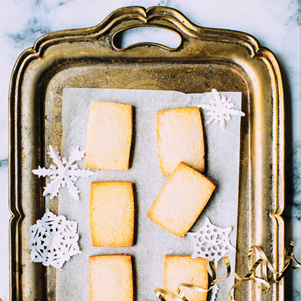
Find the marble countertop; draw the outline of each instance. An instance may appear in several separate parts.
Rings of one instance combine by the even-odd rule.
[[[146,7],[155,6],[166,6],[178,9],[183,13],[194,23],[200,26],[236,30],[248,33],[255,37],[261,45],[270,49],[278,59],[283,76],[285,93],[286,127],[286,208],[284,214],[284,218],[286,222],[286,239],[287,245],[291,239],[296,242],[295,252],[296,258],[301,259],[300,226],[300,195],[301,191],[300,164],[300,151],[301,147],[300,136],[300,0],[255,0],[251,1],[243,0],[191,0],[187,1],[175,0],[132,0],[112,0],[108,1],[84,0],[2,0],[0,14],[0,54],[2,58],[0,72],[0,138],[2,142],[0,146],[0,189],[1,193],[0,212],[0,238],[2,242],[0,246],[0,297],[5,301],[9,300],[9,250],[8,221],[10,216],[8,207],[8,93],[10,76],[15,62],[20,53],[27,48],[32,47],[36,39],[45,34],[53,31],[94,26],[100,22],[110,13],[119,7],[137,5]],[[296,270],[289,273],[286,278],[286,300],[300,300],[301,293],[300,288],[301,281],[300,270]]]

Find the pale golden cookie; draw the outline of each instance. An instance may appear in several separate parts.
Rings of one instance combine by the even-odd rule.
[[[86,158],[86,167],[99,169],[122,170],[127,170],[129,167],[129,161],[132,138],[132,106],[126,104],[103,102],[97,102],[91,104],[91,110],[87,126],[87,135]]]
[[[166,255],[164,259],[164,269],[163,288],[167,291],[177,296],[177,288],[180,283],[190,284],[206,289],[208,288],[208,275],[206,267],[206,263],[205,259],[201,258],[197,258],[193,259],[189,256],[178,256]],[[181,289],[185,296],[189,301],[207,301],[207,293],[195,292],[190,289],[185,288],[181,288]],[[171,298],[165,297],[167,301]]]
[[[203,175],[197,171],[183,163],[180,163],[163,186],[148,212],[147,217],[166,230],[182,238],[187,233],[201,213],[211,196],[215,188],[215,184]]]
[[[102,246],[117,247],[128,247],[133,245],[134,229],[134,204],[133,187],[131,182],[91,182],[90,203],[90,227],[91,231],[92,245],[98,247]]]
[[[205,158],[204,160],[205,152],[202,121],[199,108],[193,107],[191,108],[181,108],[161,111],[157,112],[156,126],[157,136],[156,142],[161,172],[163,176],[169,176],[181,161],[203,173],[205,166]]]
[[[89,257],[89,300],[92,301],[133,301],[133,282],[132,263],[130,255],[101,255],[99,256],[93,256]]]

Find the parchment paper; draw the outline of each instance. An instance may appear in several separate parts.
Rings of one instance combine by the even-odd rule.
[[[86,143],[86,127],[91,103],[101,101],[116,102],[134,105],[134,137],[131,156],[131,168],[127,171],[95,170],[96,174],[88,179],[79,179],[76,184],[82,192],[80,201],[76,201],[68,195],[67,189],[61,189],[59,199],[59,214],[65,215],[68,219],[78,221],[79,242],[82,254],[74,256],[64,265],[61,271],[57,270],[57,300],[61,301],[66,300],[89,300],[88,257],[92,255],[111,254],[129,254],[133,256],[136,292],[137,299],[142,301],[157,300],[153,290],[157,287],[162,287],[163,279],[163,263],[165,254],[184,255],[191,255],[193,251],[192,243],[188,237],[181,239],[166,231],[148,219],[146,215],[151,205],[167,178],[163,177],[160,172],[156,148],[156,111],[174,108],[198,106],[202,103],[207,103],[213,98],[211,93],[199,94],[186,94],[169,91],[86,89],[70,89],[63,90],[63,136],[61,146],[61,152],[63,156],[69,156],[72,147],[79,145],[81,149],[85,149]],[[211,124],[204,127],[206,143],[206,175],[217,184],[217,188],[198,220],[190,231],[194,230],[203,225],[206,215],[214,225],[224,228],[231,226],[233,228],[230,239],[232,245],[236,247],[236,235],[239,167],[240,117],[233,116],[232,120],[228,121],[224,133],[220,128],[219,124]],[[129,248],[92,247],[89,224],[89,199],[90,185],[91,181],[130,181],[134,182],[136,210],[135,245]],[[233,283],[233,278],[218,282],[219,290],[217,300],[225,300],[230,288]],[[233,102],[239,109],[241,105],[241,93],[228,93],[219,93],[228,97],[233,96]],[[235,265],[235,253],[229,253],[232,267]],[[202,111],[204,125],[207,119],[206,111]],[[79,166],[84,167],[83,160]]]

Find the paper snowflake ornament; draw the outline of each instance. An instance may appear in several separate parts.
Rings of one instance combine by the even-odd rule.
[[[56,268],[61,269],[64,263],[69,260],[72,255],[81,254],[78,244],[79,237],[77,233],[77,222],[69,221],[63,216],[57,216],[48,210],[47,209],[45,215],[33,225],[29,227],[30,239],[29,247],[31,250],[31,262],[40,262],[45,266],[51,265]]]
[[[38,169],[31,171],[36,175],[44,177],[48,176],[50,179],[50,181],[44,189],[43,196],[50,195],[50,200],[57,196],[60,188],[63,187],[67,187],[70,194],[75,200],[79,200],[79,196],[80,190],[74,185],[79,177],[88,177],[94,174],[92,171],[84,169],[79,169],[77,162],[83,158],[84,158],[85,151],[80,151],[78,146],[71,150],[71,154],[68,160],[60,157],[58,151],[57,153],[51,144],[49,147],[50,152],[48,153],[53,160],[53,164],[50,165],[49,169],[39,167]]]
[[[214,120],[215,124],[219,123],[222,130],[223,132],[225,127],[226,121],[227,121],[231,120],[232,116],[232,115],[237,116],[246,116],[243,112],[239,110],[234,108],[234,104],[230,101],[232,101],[232,96],[228,99],[224,96],[221,97],[217,90],[213,89],[212,90],[213,99],[210,100],[210,104],[201,104],[200,107],[205,110],[208,111],[207,113],[210,117],[208,121],[206,122],[205,126],[211,124]]]
[[[230,244],[229,236],[232,230],[230,227],[223,229],[211,224],[210,220],[206,217],[204,225],[200,229],[195,232],[191,232],[187,233],[192,240],[194,248],[194,251],[192,255],[193,260],[195,257],[210,258],[214,259],[216,265],[220,258],[221,258],[229,252],[236,252],[235,248]]]

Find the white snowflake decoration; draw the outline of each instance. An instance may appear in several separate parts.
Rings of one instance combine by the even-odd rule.
[[[77,222],[71,221],[67,221],[64,216],[57,216],[48,210],[47,209],[45,215],[33,225],[29,227],[30,239],[29,247],[31,250],[31,262],[40,262],[45,266],[53,265],[53,267],[61,269],[64,263],[69,260],[72,255],[81,254],[78,244],[79,237],[77,233]]]
[[[214,99],[210,100],[210,104],[201,104],[200,107],[208,111],[207,113],[210,117],[210,119],[206,122],[205,126],[211,124],[212,120],[216,123],[214,124],[219,123],[222,130],[223,132],[224,130],[226,121],[232,120],[231,119],[231,115],[240,116],[245,116],[245,114],[241,111],[234,108],[234,104],[230,101],[232,101],[232,97],[228,99],[224,96],[221,97],[217,90],[213,89],[212,88],[212,92]]]
[[[189,237],[192,239],[194,247],[194,251],[191,258],[201,257],[206,258],[210,258],[214,259],[216,265],[220,258],[221,258],[229,252],[236,252],[235,248],[230,244],[229,236],[232,230],[230,227],[223,229],[211,224],[210,220],[206,217],[204,225],[198,230],[196,232],[188,233]]]
[[[84,169],[78,169],[77,161],[83,159],[85,151],[80,151],[78,146],[71,150],[71,154],[68,160],[60,157],[58,151],[57,153],[51,144],[49,147],[50,151],[49,154],[55,164],[50,165],[49,169],[39,167],[38,169],[31,171],[36,175],[45,177],[49,175],[50,182],[44,189],[43,196],[50,194],[50,200],[57,196],[60,188],[63,187],[67,187],[70,194],[75,200],[79,200],[79,196],[80,190],[74,185],[79,177],[88,177],[94,174],[92,171]]]

